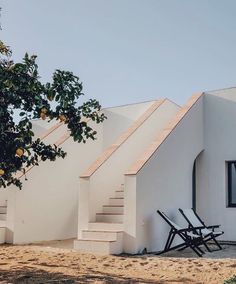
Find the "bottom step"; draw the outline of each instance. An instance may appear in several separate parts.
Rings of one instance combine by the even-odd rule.
[[[123,233],[118,233],[117,236],[116,240],[112,240],[92,239],[83,238],[74,241],[74,249],[84,252],[98,254],[106,255],[115,254],[121,254],[123,251]]]
[[[74,241],[74,249],[78,250],[82,252],[92,253],[97,254],[107,255],[114,254],[118,254],[122,253],[123,250],[119,243],[116,241],[112,241],[92,240],[86,240],[80,239]]]
[[[0,227],[0,244],[2,244],[6,242],[6,228],[4,227]]]

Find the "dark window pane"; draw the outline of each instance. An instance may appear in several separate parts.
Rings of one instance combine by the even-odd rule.
[[[236,206],[236,162],[228,162],[228,205],[231,206]]]

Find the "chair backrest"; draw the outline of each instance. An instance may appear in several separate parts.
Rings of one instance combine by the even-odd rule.
[[[189,221],[190,224],[194,227],[196,227],[205,226],[203,222],[200,219],[193,209],[179,209],[179,210],[183,215],[187,221]]]
[[[182,229],[182,228],[172,221],[164,212],[157,210],[157,213],[170,225],[173,229],[177,230],[177,231]]]

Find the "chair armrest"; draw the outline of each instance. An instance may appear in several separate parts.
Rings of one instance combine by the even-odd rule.
[[[208,226],[205,228],[211,229],[218,228],[222,225],[214,225],[210,226]]]
[[[198,227],[194,227],[184,228],[177,231],[179,232],[195,232],[196,230],[200,230],[206,228],[204,226],[200,226]]]
[[[199,235],[202,236],[202,230],[206,228],[205,226],[199,226],[197,227],[191,227],[191,231],[194,233]]]
[[[193,231],[192,228],[184,228],[177,231],[180,233],[185,232],[192,232]]]
[[[200,226],[196,227],[192,227],[192,230],[198,230],[205,229],[205,226]]]

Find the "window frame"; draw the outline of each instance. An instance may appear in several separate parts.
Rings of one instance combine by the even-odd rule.
[[[227,163],[227,207],[231,208],[235,208],[236,206],[236,202],[232,202],[232,175],[231,166],[232,164],[236,164],[236,160],[231,160],[233,161],[229,161],[225,162]],[[235,189],[236,191],[236,188]]]

